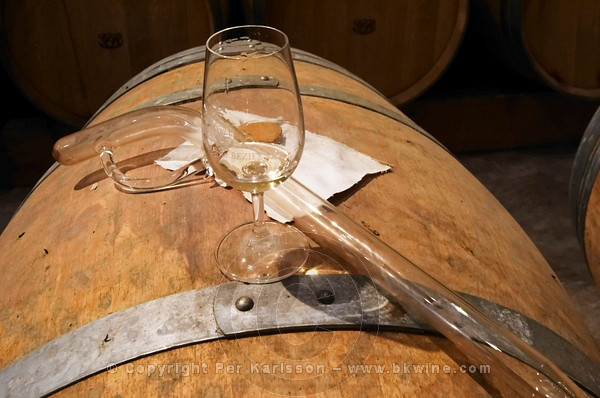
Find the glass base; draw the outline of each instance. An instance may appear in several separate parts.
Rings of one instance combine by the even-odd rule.
[[[255,234],[253,223],[242,224],[225,235],[216,249],[215,256],[219,268],[224,275],[231,279],[248,283],[268,283],[281,280],[296,273],[305,263],[309,254],[309,245],[306,236],[293,226],[273,221],[265,221],[260,235]]]

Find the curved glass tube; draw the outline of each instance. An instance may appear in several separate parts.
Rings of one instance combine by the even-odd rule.
[[[418,267],[330,204],[290,177],[286,182],[266,193],[264,203],[294,222],[296,226],[317,243],[355,262],[356,258],[362,259],[355,271],[371,278],[387,297],[415,317],[427,323],[455,344],[473,363],[490,365],[506,384],[507,388],[523,396],[537,396],[560,397],[586,396],[562,370],[503,326],[492,320],[453,291]],[[106,149],[156,135],[177,134],[201,147],[199,140],[202,123],[198,112],[185,108],[173,106],[162,106],[129,113],[73,134],[58,141],[54,148],[55,159],[65,165],[73,164],[96,155],[106,156]],[[507,354],[524,358],[537,376],[534,381],[521,374],[507,358]],[[118,183],[114,172],[111,176]]]
[[[196,159],[172,172],[150,178],[130,176],[118,166],[113,157],[113,149],[150,138],[174,136],[182,138],[192,143],[198,148],[202,148],[202,116],[200,112],[188,108],[177,106],[154,106],[130,112],[126,114],[97,124],[62,138],[56,142],[53,148],[53,156],[62,165],[72,165],[96,156],[100,157],[105,172],[120,188],[128,192],[144,192],[170,188],[174,186],[190,185],[190,177],[204,170],[205,166],[204,158]]]
[[[508,387],[523,396],[586,396],[558,367],[503,326],[492,320],[458,295],[377,238],[368,230],[351,220],[328,202],[323,200],[293,178],[265,195],[266,204],[283,216],[294,221],[295,225],[317,243],[348,259],[350,264],[356,264],[356,258],[362,259],[353,271],[368,276],[390,300],[400,305],[409,313],[427,323],[450,340],[477,365],[491,365],[495,372],[501,373]],[[506,354],[526,358],[527,364],[536,370],[537,378],[534,386],[506,361]]]

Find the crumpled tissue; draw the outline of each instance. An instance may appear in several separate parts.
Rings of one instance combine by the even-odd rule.
[[[332,139],[305,130],[305,146],[299,163],[292,177],[326,201],[335,194],[349,189],[369,174],[383,173],[390,170],[390,166],[382,163],[366,155]],[[192,143],[186,142],[155,162],[160,166],[169,170],[175,170],[191,161],[205,156],[202,149]],[[265,210],[270,217],[282,222],[289,221],[266,206]],[[245,193],[246,198],[250,201],[250,195]]]

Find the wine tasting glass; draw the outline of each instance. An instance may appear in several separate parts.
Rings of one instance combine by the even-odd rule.
[[[282,31],[266,26],[237,26],[215,33],[207,40],[203,92],[203,111],[204,117],[203,144],[207,159],[216,179],[225,184],[251,194],[254,221],[242,225],[227,233],[219,243],[215,255],[220,270],[231,279],[252,283],[265,283],[280,280],[297,272],[308,256],[308,243],[304,234],[290,225],[265,219],[263,193],[277,186],[292,174],[300,159],[304,144],[304,126],[302,108],[288,38]]]

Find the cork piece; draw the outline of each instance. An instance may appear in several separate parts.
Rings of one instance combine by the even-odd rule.
[[[244,123],[238,127],[245,135],[253,141],[264,142],[272,143],[277,141],[281,135],[281,128],[279,124],[274,122],[253,122],[249,123]]]

